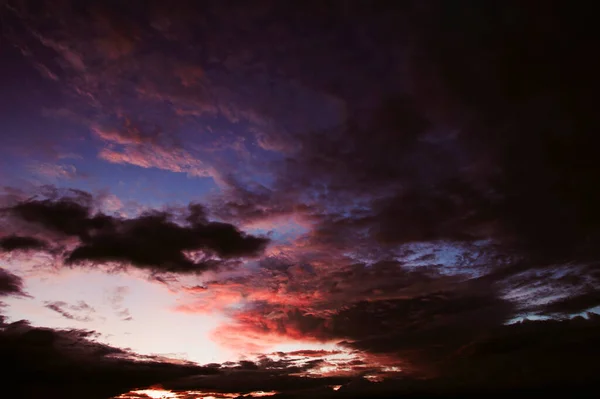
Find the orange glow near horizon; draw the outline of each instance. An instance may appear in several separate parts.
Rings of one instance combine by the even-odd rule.
[[[275,391],[254,391],[256,392],[251,392],[250,395],[257,397],[261,397],[272,396],[278,393]]]
[[[135,390],[115,397],[115,399],[139,399],[148,397],[154,399],[177,399],[181,398],[206,399],[226,399],[233,398],[244,395],[251,395],[254,397],[266,397],[275,395],[279,392],[273,391],[258,391],[243,393],[212,392],[194,391],[178,391],[178,392],[156,388],[151,389]]]

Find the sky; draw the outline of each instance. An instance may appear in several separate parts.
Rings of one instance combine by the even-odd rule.
[[[456,397],[558,393],[581,396],[593,386],[600,347],[600,181],[597,97],[598,90],[597,25],[592,10],[570,2],[435,0],[393,2],[329,1],[149,1],[4,0],[0,4],[0,354],[4,392],[12,398],[117,399],[332,398]]]

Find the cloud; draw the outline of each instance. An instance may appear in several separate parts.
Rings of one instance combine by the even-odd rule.
[[[589,63],[586,47],[568,48],[559,46],[559,35],[537,18],[539,9],[526,7],[512,23],[512,7],[478,6],[474,12],[432,4],[398,11],[397,19],[407,22],[408,46],[380,41],[387,29],[395,32],[391,21],[374,11],[368,16],[382,22],[376,27],[361,23],[354,10],[345,10],[361,28],[361,42],[376,41],[378,51],[390,57],[400,53],[396,69],[379,68],[378,57],[366,67],[359,63],[348,77],[346,66],[335,68],[335,50],[328,51],[327,67],[306,67],[316,57],[294,52],[296,79],[323,87],[317,76],[339,84],[335,91],[353,111],[346,121],[337,125],[279,137],[294,146],[271,165],[275,181],[267,187],[234,181],[213,208],[229,220],[262,220],[300,208],[312,225],[311,231],[294,245],[307,259],[321,249],[329,255],[328,266],[335,269],[343,255],[368,262],[363,267],[383,259],[407,259],[399,254],[426,246],[441,254],[441,271],[488,277],[490,297],[482,298],[482,304],[495,303],[503,316],[489,323],[494,326],[526,305],[517,298],[515,310],[505,300],[503,291],[531,291],[526,300],[548,301],[548,306],[538,306],[538,314],[581,312],[596,306],[599,222],[595,159],[597,115],[589,106],[597,79]],[[275,276],[260,275],[264,283],[247,290],[249,303],[256,297],[256,305],[238,317],[244,322],[231,332],[259,337],[265,329],[298,337],[297,331],[287,325],[285,304],[291,302],[297,281],[283,274]],[[366,273],[360,281],[373,290],[371,300],[358,283],[346,289],[372,303],[356,309],[356,314],[388,312],[383,293],[399,287],[408,275],[389,280],[389,286]],[[325,301],[318,281],[330,282],[326,272],[313,279],[318,288],[297,311],[321,317],[319,305],[336,313],[338,304],[327,294]],[[560,10],[543,9],[569,26],[565,35],[574,43],[589,41]],[[587,282],[573,286],[551,276],[567,265]],[[215,295],[215,302],[234,300],[233,289]],[[405,83],[394,87],[395,77],[407,72]],[[535,288],[535,275],[552,285]],[[269,283],[269,295],[260,304],[258,298]],[[336,20],[329,9],[323,11],[323,19]],[[370,79],[369,71],[377,69],[382,76]],[[540,29],[533,33],[530,20],[536,20]],[[454,293],[447,298],[450,314]],[[567,299],[548,298],[558,292]],[[287,72],[285,60],[276,64]],[[531,279],[519,279],[523,273],[530,273]],[[522,42],[525,35],[531,33],[531,41]],[[442,284],[442,275],[430,279]],[[445,35],[449,25],[456,34]],[[374,330],[387,328],[374,322]],[[390,86],[383,91],[377,81]],[[358,75],[366,85],[355,82]],[[304,262],[300,256],[291,262]]]
[[[281,355],[288,356],[313,357],[321,357],[334,354],[338,354],[342,352],[341,351],[337,351],[317,350],[298,350],[296,351],[287,352],[285,353],[281,352]]]
[[[0,353],[3,359],[10,360],[10,365],[3,374],[5,378],[4,392],[15,397],[34,397],[40,394],[50,398],[78,398],[83,394],[91,398],[104,399],[132,391],[156,388],[202,392],[213,392],[223,394],[234,393],[238,395],[259,391],[295,391],[349,382],[349,378],[331,377],[302,377],[293,374],[314,367],[314,363],[298,366],[286,361],[278,362],[265,357],[258,362],[242,361],[238,363],[199,365],[182,362],[172,362],[156,357],[138,355],[127,350],[109,346],[96,341],[97,333],[89,330],[57,330],[31,326],[26,320],[12,323],[1,323],[0,328]]]
[[[37,238],[33,237],[19,236],[15,235],[11,235],[0,238],[0,249],[7,252],[23,250],[25,251],[30,250],[41,250],[47,248],[47,243]]]
[[[124,350],[108,346],[94,341],[95,333],[91,331],[75,330],[56,330],[45,328],[32,327],[26,322],[21,321],[9,324],[2,324],[0,331],[0,351],[2,358],[9,362],[3,373],[4,379],[3,389],[6,395],[25,398],[42,396],[50,398],[77,398],[83,395],[90,398],[105,399],[137,388],[141,388],[175,378],[207,372],[202,367],[161,362],[150,359],[135,359],[134,355]]]
[[[443,397],[474,397],[478,395],[488,395],[498,397],[508,394],[516,395],[557,392],[583,393],[592,388],[594,362],[597,355],[599,319],[597,315],[592,315],[587,319],[580,318],[561,321],[530,321],[492,328],[483,335],[468,340],[464,345],[457,346],[437,360],[442,374],[425,378],[414,378],[402,372],[388,372],[385,378],[375,383],[364,377],[376,377],[377,369],[364,368],[362,373],[348,377],[298,377],[293,374],[302,370],[288,360],[274,360],[264,356],[257,362],[244,361],[222,365],[221,373],[205,376],[192,377],[165,384],[164,388],[176,391],[211,390],[218,392],[243,392],[272,390],[280,392],[279,397],[292,397],[342,398]],[[306,370],[312,367],[318,370],[322,363],[308,363]],[[337,385],[342,386],[337,392],[331,388]],[[574,366],[568,369],[563,368],[565,363]]]
[[[241,369],[229,371],[211,376],[183,379],[162,385],[166,388],[181,391],[188,390],[248,393],[259,391],[292,392],[296,391],[305,392],[311,389],[346,383],[350,379],[345,377],[304,377],[289,375],[285,369],[281,370],[270,370],[266,368],[257,367],[255,370],[249,369]]]
[[[147,132],[127,118],[121,129],[108,129],[97,127],[92,128],[95,135],[109,145],[101,149],[98,155],[101,159],[112,163],[129,164],[145,168],[155,168],[178,173],[186,173],[191,176],[198,177],[207,177],[213,175],[211,168],[175,143],[171,137],[156,129]]]
[[[568,296],[564,298],[551,302],[544,306],[542,306],[543,311],[549,313],[559,313],[567,315],[572,314],[576,314],[596,307],[600,305],[600,291],[594,289],[590,289],[586,292],[580,293]]]
[[[0,296],[4,296],[13,295],[21,296],[26,295],[24,291],[23,281],[20,277],[15,275],[4,269],[0,268]]]
[[[273,221],[283,217],[297,215],[301,217],[314,211],[310,206],[298,201],[297,192],[291,190],[287,191],[277,191],[260,184],[245,184],[232,175],[224,175],[219,178],[220,185],[223,190],[210,201],[210,208],[213,213],[221,218],[248,224]]]
[[[585,118],[563,114],[574,108],[566,105],[559,114],[553,111],[566,101],[582,102],[584,97],[580,92],[569,91],[569,100],[561,97],[560,68],[571,70],[576,65],[567,61],[560,67],[555,63],[546,71],[557,79],[537,73],[543,69],[538,60],[527,66],[517,66],[518,60],[544,48],[549,62],[553,39],[543,35],[534,37],[539,45],[524,44],[514,35],[497,33],[498,42],[480,33],[476,17],[456,10],[457,20],[451,19],[435,5],[417,9],[408,8],[397,15],[414,35],[408,49],[398,48],[401,44],[381,43],[381,30],[392,29],[390,22],[374,11],[373,18],[383,20],[377,27],[361,24],[355,9],[345,10],[361,27],[361,40],[377,43],[378,53],[405,55],[404,61],[398,60],[398,69],[408,67],[410,91],[394,87],[384,93],[377,81],[393,87],[394,77],[404,74],[398,70],[370,67],[379,64],[381,55],[374,55],[368,67],[361,64],[335,68],[338,55],[332,48],[328,53],[327,67],[311,68],[312,57],[302,57],[301,45],[288,55],[295,62],[296,70],[287,64],[284,55],[277,57],[277,65],[301,81],[323,88],[323,81],[340,83],[327,87],[355,109],[347,120],[337,126],[277,137],[294,144],[283,162],[273,165],[276,183],[270,187],[247,187],[239,184],[214,205],[219,214],[234,219],[266,218],[300,208],[317,221],[315,240],[337,240],[347,247],[380,245],[390,247],[425,242],[450,241],[469,244],[488,241],[490,250],[500,250],[504,257],[533,257],[529,262],[551,264],[555,258],[588,260],[593,255],[596,215],[590,181],[594,181],[595,168],[581,168],[584,172],[574,180],[568,178],[576,164],[593,160],[592,154],[579,158],[577,149],[594,148],[583,127],[575,129],[571,136],[579,138],[562,147],[557,143],[567,140],[566,136],[525,133],[532,126],[546,126],[555,131],[568,120],[595,121],[583,103],[576,112]],[[512,67],[524,86],[545,83],[549,100],[535,98],[542,86],[533,86],[530,92],[512,84],[521,101],[509,101],[506,86],[497,82],[496,75],[510,82]],[[510,32],[511,27],[493,13],[490,8],[479,7],[474,14],[486,20],[499,32]],[[451,24],[470,38],[466,41],[452,35],[445,36],[444,24]],[[282,32],[280,37],[295,43],[294,32],[278,25]],[[507,62],[492,63],[483,56],[486,50]],[[568,76],[580,88],[583,74],[573,73]],[[527,32],[529,17],[521,17],[516,24]],[[336,20],[333,10],[326,9],[322,17]],[[547,153],[557,154],[556,163],[543,157]],[[377,69],[382,76],[371,79],[372,69]],[[571,211],[578,214],[577,221],[568,219]],[[365,87],[353,77],[364,76]],[[575,191],[560,188],[573,183]],[[481,66],[476,75],[471,72],[475,65]],[[527,8],[522,14],[529,16],[533,11]],[[455,46],[463,57],[455,57]],[[573,49],[578,58],[586,55]],[[248,36],[248,42],[261,40]],[[274,61],[265,55],[265,63]],[[431,19],[438,25],[430,28]],[[579,33],[568,31],[575,38]],[[502,121],[501,125],[487,120]]]
[[[195,392],[235,393],[244,394],[260,391],[273,391],[293,395],[330,398],[389,397],[396,395],[426,394],[433,395],[503,392],[549,389],[545,382],[548,375],[554,376],[553,389],[578,388],[577,381],[593,378],[593,363],[597,355],[594,351],[573,351],[574,345],[578,348],[596,348],[598,336],[598,320],[593,317],[587,320],[527,322],[495,329],[489,334],[462,347],[443,361],[446,376],[425,380],[414,380],[410,378],[390,378],[375,385],[359,377],[302,377],[294,374],[320,365],[312,362],[300,367],[287,360],[278,361],[264,356],[256,362],[244,361],[229,364],[200,366],[162,362],[152,358],[137,357],[132,353],[96,342],[94,332],[79,330],[57,330],[33,327],[22,321],[10,324],[3,324],[0,333],[0,351],[5,359],[11,359],[11,367],[5,370],[5,393],[19,397],[30,397],[42,392],[48,397],[77,398],[83,393],[92,398],[105,398],[136,390],[141,390],[160,386],[162,390],[172,390],[179,395]],[[25,375],[35,378],[35,383],[24,383],[22,378],[12,378]],[[335,393],[330,387],[339,385],[343,387]],[[564,369],[565,360],[572,366]],[[541,370],[540,361],[545,365]]]
[[[126,296],[129,292],[129,287],[125,286],[118,286],[108,294],[108,301],[112,307],[118,317],[123,321],[129,321],[134,320],[130,313],[129,309],[123,306],[124,301]]]
[[[213,339],[225,346],[244,353],[261,353],[283,343],[336,343],[356,352],[387,357],[386,361],[378,360],[380,366],[400,363],[404,373],[429,374],[439,371],[435,365],[442,358],[474,338],[504,323],[514,316],[516,309],[514,303],[504,298],[498,288],[488,282],[465,275],[449,276],[441,274],[443,266],[435,265],[412,268],[395,261],[366,264],[350,263],[348,259],[338,258],[333,265],[328,257],[323,264],[316,260],[301,267],[297,258],[264,260],[260,263],[261,268],[241,277],[209,282],[200,287],[187,287],[177,310],[188,312],[223,312],[231,318],[214,331]]]
[[[231,224],[206,221],[203,208],[193,203],[184,214],[178,215],[167,212],[146,212],[135,218],[125,219],[99,213],[93,214],[91,206],[93,201],[91,195],[82,192],[73,197],[66,197],[54,199],[32,199],[4,209],[4,214],[20,222],[43,228],[49,232],[67,238],[75,238],[80,242],[65,254],[65,262],[68,264],[117,262],[157,272],[195,273],[217,268],[242,258],[256,256],[260,254],[268,242],[266,238],[257,237],[243,233]],[[197,253],[195,261],[186,254],[192,251]]]
[[[513,314],[513,304],[500,298],[490,287],[477,286],[476,282],[465,282],[435,293],[383,299],[352,299],[350,291],[344,305],[325,301],[321,311],[318,303],[306,305],[300,308],[287,306],[283,303],[250,302],[247,306],[233,314],[233,322],[216,329],[215,338],[227,346],[255,352],[269,348],[276,344],[289,341],[308,342],[337,342],[351,349],[367,353],[392,355],[401,362],[404,373],[427,374],[438,372],[434,364],[474,338],[508,321]]]
[[[587,348],[594,353],[598,347],[596,333],[599,325],[597,315],[590,314],[589,319],[579,318],[561,321],[528,321],[502,327],[460,349],[455,355],[447,359],[445,366],[449,367],[446,378],[461,380],[472,378],[474,388],[482,386],[488,389],[515,389],[519,388],[570,385],[575,387],[583,382],[591,381],[589,364],[592,354],[580,349]],[[573,368],[567,371],[559,364],[570,364]]]
[[[156,168],[173,172],[181,173],[185,173],[195,177],[206,177],[210,176],[210,171],[201,162],[184,151],[162,150],[154,148],[139,148],[137,149],[126,149],[121,152],[109,149],[102,149],[99,154],[100,158],[109,162],[120,164],[129,164],[145,168]]]
[[[106,213],[113,213],[121,211],[125,206],[121,200],[115,195],[108,192],[102,192],[95,196],[98,202],[100,210]]]
[[[85,123],[102,142],[98,155],[107,161],[156,168],[198,176],[211,176],[208,166],[216,162],[205,157],[207,151],[193,151],[189,145],[173,154],[174,148],[163,142],[133,141],[125,139],[127,127],[116,127],[125,115],[140,115],[139,119],[167,127],[167,136],[189,131],[182,122],[194,125],[193,131],[205,132],[197,143],[208,146],[215,142],[236,143],[257,139],[262,147],[271,149],[290,148],[289,143],[277,137],[291,129],[302,130],[313,125],[328,125],[345,112],[343,102],[314,86],[304,85],[281,76],[265,79],[258,71],[273,64],[273,49],[267,48],[268,64],[258,59],[251,43],[262,37],[254,35],[243,35],[227,45],[229,35],[221,30],[222,26],[256,26],[260,17],[252,7],[235,7],[249,16],[241,19],[219,6],[185,5],[187,12],[176,11],[157,2],[150,2],[139,9],[127,4],[120,13],[103,6],[87,6],[84,13],[73,1],[65,1],[58,8],[44,1],[38,10],[22,3],[11,7],[10,24],[20,33],[14,40],[26,43],[32,54],[29,58],[43,70],[52,70],[62,83],[61,90],[77,99],[70,108],[75,114],[87,116]],[[197,25],[192,18],[185,26],[171,17],[187,19],[188,15],[203,15],[207,7],[214,10],[214,20],[206,21],[214,34],[203,38],[202,46],[207,53],[189,52],[187,40],[194,36],[189,30]],[[44,13],[52,10],[61,15],[61,22],[52,29],[46,29]],[[220,128],[223,120],[236,124],[249,124],[248,134]],[[156,44],[157,37],[169,44],[161,51],[147,51],[147,47]],[[293,39],[285,29],[282,36],[270,35],[281,44]],[[176,38],[168,32],[176,26]],[[304,44],[296,38],[293,47]],[[286,66],[291,65],[289,57],[285,57]]]
[[[91,314],[96,312],[93,308],[83,301],[81,301],[76,305],[70,305],[63,301],[45,301],[45,307],[59,314],[67,319],[72,320],[83,322],[88,322],[93,321]],[[79,315],[75,313],[84,313],[83,315]]]
[[[65,179],[69,180],[85,176],[78,172],[75,166],[68,164],[37,163],[32,163],[30,166],[31,171],[35,174],[42,177],[52,180]]]

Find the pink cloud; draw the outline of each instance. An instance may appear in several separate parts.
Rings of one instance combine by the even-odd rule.
[[[148,137],[143,137],[141,133],[138,129],[128,129],[124,131],[119,130],[115,129],[104,129],[97,127],[93,127],[92,130],[96,136],[103,140],[111,143],[123,145],[136,144],[142,144],[148,141]]]
[[[178,173],[186,173],[190,176],[197,177],[208,177],[214,175],[214,170],[189,152],[175,145],[165,138],[163,134],[158,130],[147,132],[134,125],[130,120],[126,119],[123,127],[119,129],[106,129],[95,126],[91,129],[95,135],[108,145],[98,153],[99,158],[112,163],[133,165],[145,168],[155,168]]]
[[[276,320],[271,320],[258,314],[246,313],[240,313],[235,322],[221,325],[211,333],[211,339],[215,342],[225,347],[235,351],[246,354],[252,354],[263,353],[278,345],[297,342],[311,343],[318,342],[326,342],[304,334],[291,326],[286,326],[283,330]]]
[[[186,288],[185,291],[194,295],[194,299],[180,304],[175,307],[176,311],[187,313],[208,313],[221,312],[237,305],[253,302],[262,302],[266,303],[292,307],[305,307],[314,303],[318,300],[319,294],[315,292],[297,293],[289,292],[284,283],[277,287],[261,287],[234,283],[230,285],[224,284],[209,285],[209,288],[202,288],[198,287]]]
[[[186,173],[191,176],[198,177],[207,177],[211,176],[211,169],[207,167],[200,161],[192,156],[184,150],[167,150],[155,147],[153,148],[143,147],[133,148],[129,147],[121,151],[117,151],[107,148],[102,149],[99,154],[99,158],[112,163],[135,165],[144,168],[155,168],[180,173]]]

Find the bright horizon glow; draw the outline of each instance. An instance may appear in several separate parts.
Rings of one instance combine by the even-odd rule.
[[[173,398],[173,399],[177,398],[177,395],[171,391],[164,390],[160,389],[144,389],[146,390],[141,390],[131,391],[130,393],[142,395],[146,395],[151,398],[154,399],[166,399]],[[121,395],[118,397],[125,397],[127,396]]]
[[[185,314],[171,310],[176,298],[164,285],[149,281],[140,274],[109,274],[98,270],[76,269],[63,269],[60,273],[54,275],[40,273],[27,278],[25,288],[28,292],[35,293],[35,298],[6,298],[7,307],[4,313],[10,320],[16,321],[26,314],[34,326],[64,329],[75,328],[98,330],[101,334],[98,341],[121,348],[129,348],[138,354],[147,355],[159,355],[204,364],[231,360],[235,353],[210,340],[210,332],[227,319],[221,314]],[[95,309],[92,322],[86,322],[67,319],[45,307],[45,302],[61,300],[71,305],[83,300]],[[128,287],[119,306],[115,306],[111,298],[118,287]],[[117,313],[127,308],[132,317],[132,321],[122,321]]]
[[[187,391],[174,391],[157,388],[149,388],[151,389],[135,390],[122,394],[116,397],[116,399],[131,399],[136,397],[131,395],[144,395],[153,399],[175,399],[182,398],[184,394],[186,398],[191,398],[191,395],[199,395],[194,397],[194,399],[206,399],[229,398],[234,398],[243,395],[251,395],[254,397],[266,397],[275,395],[279,392],[273,391],[257,391],[245,393],[223,393],[196,391],[197,390]]]
[[[38,271],[27,278],[25,289],[29,292],[35,292],[35,298],[5,298],[8,305],[4,313],[10,320],[17,321],[22,314],[36,315],[30,317],[32,325],[39,327],[97,329],[101,334],[97,341],[122,348],[129,348],[140,355],[158,355],[174,359],[191,361],[199,364],[218,363],[243,359],[254,355],[233,350],[213,341],[211,335],[217,327],[229,321],[225,314],[217,312],[205,314],[187,314],[173,310],[177,297],[165,286],[156,282],[149,281],[143,273],[107,273],[100,270],[76,269],[61,269],[59,273]],[[83,299],[96,311],[90,316],[99,318],[93,323],[67,319],[45,307],[45,302],[61,300],[72,305]],[[291,352],[303,350],[345,351],[334,342],[320,342],[286,339],[286,341],[274,344],[268,348],[268,352]],[[111,302],[110,298],[117,287],[128,287],[117,310]],[[115,313],[121,308],[128,309],[132,317],[132,321],[121,321]],[[18,271],[18,264],[13,264],[9,270]],[[90,286],[89,281],[95,282]]]

